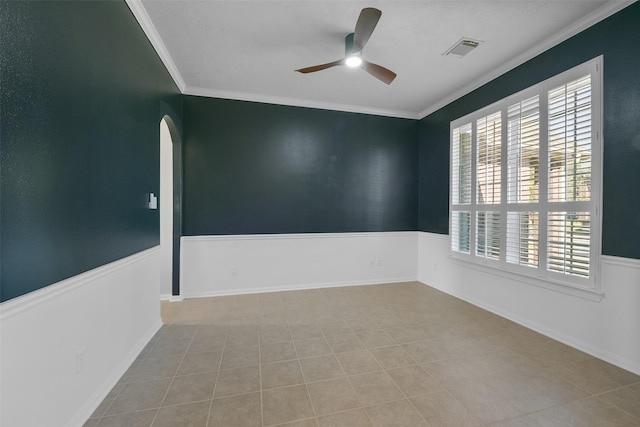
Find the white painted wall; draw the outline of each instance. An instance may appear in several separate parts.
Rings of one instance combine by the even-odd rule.
[[[449,257],[449,236],[427,233],[419,233],[419,243],[418,280],[426,284],[517,322],[567,344],[640,375],[640,261],[603,255],[601,263],[601,280],[604,297],[601,301],[595,301],[529,284],[498,275],[479,270]]]
[[[640,261],[603,256],[601,268],[603,299],[598,302],[532,285],[464,266],[449,257],[449,236],[414,232],[315,234],[183,237],[183,267],[182,288],[184,297],[416,280],[473,303],[624,368],[640,374]],[[159,248],[154,248],[115,262],[26,295],[0,304],[0,425],[15,427],[50,426],[80,426],[86,420],[161,325],[159,300]],[[76,351],[85,348],[85,368],[76,374]]]
[[[191,297],[321,287],[406,281],[417,280],[418,232],[388,232],[384,233],[331,233],[229,236],[205,236],[183,237],[181,244],[181,297]]]
[[[134,255],[0,304],[0,391],[0,425],[8,427],[63,426],[81,426],[96,408],[161,325],[159,296],[158,249],[154,248]],[[76,353],[84,347],[85,351],[84,368],[76,374]]]
[[[160,194],[159,201],[160,223],[160,292],[163,297],[168,298],[172,293],[172,255],[173,247],[172,243],[173,221],[173,149],[171,135],[166,121],[163,119],[160,123]]]

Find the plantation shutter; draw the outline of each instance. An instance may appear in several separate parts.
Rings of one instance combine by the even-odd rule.
[[[591,201],[591,78],[588,76],[562,86],[549,92],[549,202],[586,201]]]
[[[536,96],[508,107],[508,135],[507,139],[508,151],[508,203],[533,203],[539,200],[540,137],[539,97]]]
[[[539,241],[538,235],[539,231],[539,212],[508,212],[507,217],[507,243],[506,254],[508,263],[531,267],[538,267],[539,257],[538,245]]]
[[[471,202],[472,178],[472,144],[471,125],[470,123],[457,128],[452,131],[452,151],[451,156],[452,160],[451,183],[452,204],[453,208],[451,218],[451,249],[457,252],[466,253],[470,253],[471,241],[470,233],[471,221],[470,211],[466,210]]]
[[[476,227],[476,239],[477,243],[476,250],[476,255],[485,258],[499,260],[500,256],[500,212],[488,211],[477,212]]]
[[[471,201],[471,152],[472,148],[471,133],[471,124],[466,125],[453,130],[452,165],[452,201],[454,205],[459,204],[469,204]]]
[[[548,270],[567,275],[589,277],[590,251],[591,215],[589,211],[591,207],[592,133],[591,76],[586,76],[549,91],[548,98],[549,147],[548,152],[548,196],[549,208],[547,232],[548,233],[547,266]]]
[[[507,215],[506,259],[508,263],[537,268],[539,260],[538,246],[539,242],[539,204],[540,190],[539,186],[540,178],[540,119],[539,96],[532,97],[509,106],[507,110],[508,182],[507,197],[510,210]],[[525,211],[514,211],[521,204],[526,204]]]
[[[477,143],[476,168],[476,181],[477,185],[476,198],[476,204],[493,204],[500,203],[501,191],[501,112],[496,113],[480,119],[476,123],[477,129],[476,133]]]
[[[597,58],[452,122],[451,123],[450,204],[451,255],[460,260],[525,276],[534,282],[542,280],[546,288],[552,284],[560,289],[578,289],[582,292],[598,292],[598,257],[600,253],[600,216],[602,144],[601,58]]]

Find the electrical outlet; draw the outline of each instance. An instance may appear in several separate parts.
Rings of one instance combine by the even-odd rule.
[[[83,347],[76,352],[76,374],[78,374],[84,369],[86,360],[86,349]]]
[[[238,274],[238,268],[236,266],[232,266],[230,270],[231,272],[231,276],[237,276]]]

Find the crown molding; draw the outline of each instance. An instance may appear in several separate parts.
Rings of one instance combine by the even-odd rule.
[[[181,93],[189,95],[245,101],[281,105],[348,112],[418,120],[423,118],[511,70],[623,9],[637,0],[611,0],[598,9],[540,43],[532,47],[491,72],[484,75],[439,101],[432,104],[418,113],[410,111],[381,109],[363,106],[299,99],[235,91],[229,91],[187,86],[182,76],[150,18],[141,0],[125,0],[125,1],[170,74]]]
[[[486,74],[423,110],[416,116],[421,119],[436,111],[489,82],[568,39],[625,8],[637,0],[611,0],[596,10],[538,44],[532,47],[501,66]]]
[[[244,92],[229,91],[187,86],[181,74],[147,12],[141,0],[124,0],[128,6],[167,69],[182,94],[253,102],[329,110],[402,118],[415,120],[419,118],[415,112],[380,109],[354,105],[342,104],[300,99],[257,94]]]
[[[138,22],[148,39],[152,45],[174,81],[180,92],[184,93],[184,89],[186,88],[186,84],[178,68],[172,58],[147,12],[141,0],[125,0],[125,2]]]
[[[187,95],[245,101],[261,103],[328,110],[383,116],[416,120],[419,118],[416,113],[407,111],[391,110],[380,109],[354,105],[342,104],[300,99],[250,93],[231,91],[218,90],[189,86],[187,86],[182,92]]]

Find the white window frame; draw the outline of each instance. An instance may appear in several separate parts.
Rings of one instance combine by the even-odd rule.
[[[603,105],[602,94],[603,56],[600,56],[470,114],[450,122],[450,166],[449,213],[450,257],[463,265],[531,284],[599,301],[603,296],[600,283],[602,180],[602,153],[603,149],[602,120]],[[591,200],[587,202],[562,202],[570,211],[589,211],[591,216],[590,221],[589,278],[579,277],[555,272],[547,269],[547,213],[558,209],[547,200],[548,186],[548,91],[591,74]],[[508,107],[516,103],[538,95],[540,144],[539,167],[540,179],[538,202],[529,204],[511,203],[508,199],[508,146],[507,142],[508,126]],[[501,111],[502,140],[501,153],[501,202],[496,204],[479,204],[476,198],[477,184],[476,168],[477,148],[475,121]],[[506,262],[507,212],[519,211],[539,211],[538,247],[538,266],[534,268]],[[471,203],[454,203],[454,144],[453,136],[454,130],[471,123],[472,141],[471,168]],[[500,256],[498,260],[477,255],[476,228],[477,212],[496,211],[500,216]],[[469,253],[453,251],[453,237],[452,219],[454,211],[470,211],[469,238]]]

